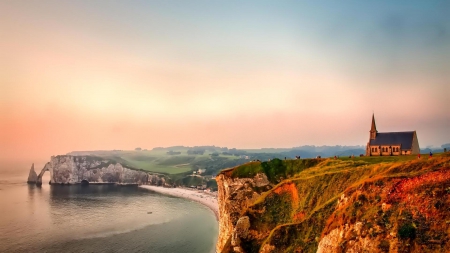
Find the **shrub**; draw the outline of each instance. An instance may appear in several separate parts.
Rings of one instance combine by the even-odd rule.
[[[362,202],[363,202],[367,201],[367,197],[363,194],[362,194],[358,196],[358,200]]]
[[[403,224],[398,230],[399,237],[402,239],[414,239],[416,236],[416,229],[414,225],[415,224],[409,223],[405,223],[407,224]]]
[[[439,209],[444,206],[444,203],[439,200],[434,204],[434,207],[437,209]]]
[[[264,171],[268,178],[271,182],[276,182],[276,181],[280,176],[285,177],[286,173],[286,167],[284,163],[279,159],[274,159],[268,162],[263,162],[261,165]]]

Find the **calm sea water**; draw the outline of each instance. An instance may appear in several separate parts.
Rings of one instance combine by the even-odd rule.
[[[218,232],[218,225],[212,212],[200,204],[183,199],[166,196],[135,187],[120,187],[111,185],[69,186],[51,186],[46,183],[40,188],[25,183],[27,177],[26,173],[0,172],[0,252],[162,252],[177,252],[208,253],[213,252]],[[45,183],[49,180],[44,177]]]

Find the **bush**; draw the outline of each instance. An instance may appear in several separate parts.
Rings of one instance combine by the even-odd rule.
[[[267,176],[270,181],[275,183],[277,179],[281,176],[281,177],[285,177],[286,173],[286,167],[282,160],[276,158],[268,162],[263,162],[261,165],[264,172]]]
[[[367,201],[367,197],[363,194],[362,194],[358,196],[358,200],[362,202],[363,202]]]
[[[405,224],[403,224],[398,230],[399,237],[402,239],[414,239],[416,236],[416,229],[414,225],[415,224],[407,223]]]
[[[439,200],[434,204],[434,207],[437,209],[439,209],[444,206],[444,203]]]
[[[263,172],[262,167],[260,163],[252,162],[240,166],[234,169],[232,173],[232,177],[236,178],[251,178],[255,176],[257,174],[261,172]]]

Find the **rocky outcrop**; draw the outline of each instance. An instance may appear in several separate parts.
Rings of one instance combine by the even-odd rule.
[[[33,163],[30,170],[28,178],[27,183],[31,184],[35,184],[37,181],[38,176],[34,169],[34,163]]]
[[[318,244],[317,253],[337,253],[341,252],[342,247],[345,246],[347,252],[351,253],[366,252],[379,252],[379,240],[375,240],[375,238],[369,236],[368,231],[362,230],[363,224],[362,222],[358,222],[355,224],[349,225],[347,224],[342,227],[334,229],[328,234],[323,237]],[[348,237],[351,240],[347,240]]]
[[[239,238],[243,238],[246,239],[248,235],[250,226],[249,216],[244,216],[240,218],[239,218],[233,230],[231,237],[231,245],[233,246],[233,250],[236,252],[244,252],[240,245],[241,243],[241,239]]]
[[[261,173],[258,174],[252,178],[234,178],[228,175],[227,171],[223,171],[216,179],[218,186],[219,219],[219,234],[216,246],[217,252],[222,252],[228,241],[229,241],[231,247],[238,252],[241,250],[239,236],[247,236],[249,224],[248,218],[240,217],[246,208],[260,197],[258,189],[263,189],[267,190],[271,188],[271,185],[265,174]]]
[[[165,178],[160,176],[161,175],[152,174],[148,174],[148,178],[147,183],[151,185],[163,186],[167,186],[168,185]]]
[[[114,161],[98,157],[88,156],[80,156],[63,155],[59,156],[52,156],[50,161],[44,167],[41,172],[37,177],[36,181],[37,185],[42,184],[42,176],[46,171],[50,171],[50,184],[75,184],[83,182],[96,183],[109,183],[132,184],[150,184],[161,185],[165,184],[164,176],[151,174],[143,171],[126,167],[121,164]]]

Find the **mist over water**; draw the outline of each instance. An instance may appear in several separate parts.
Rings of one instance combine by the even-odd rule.
[[[0,252],[146,252],[213,252],[218,232],[218,225],[212,212],[200,204],[183,199],[166,196],[135,187],[120,187],[112,185],[91,185],[87,186],[75,185],[70,186],[48,185],[48,173],[44,175],[42,188],[26,184],[27,174],[22,172],[14,173],[10,170],[1,170],[0,181]]]

